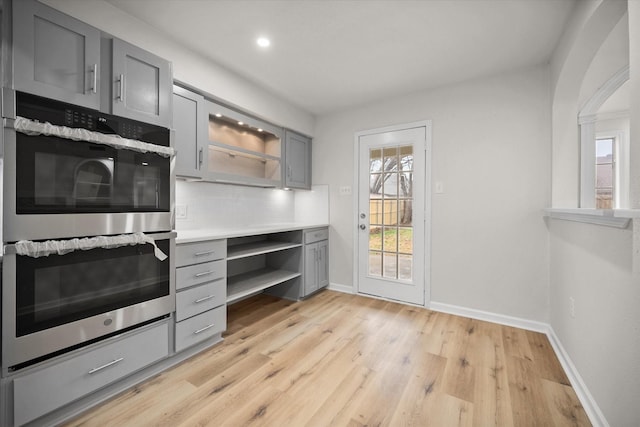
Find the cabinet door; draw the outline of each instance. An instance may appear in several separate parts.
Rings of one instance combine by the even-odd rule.
[[[207,144],[208,118],[204,97],[175,85],[173,91],[173,125],[175,132],[174,142],[176,150],[176,175],[191,178],[202,178],[202,168],[204,157],[204,150]]]
[[[112,82],[113,87],[112,110],[113,114],[167,127],[171,127],[172,78],[171,63],[149,52],[118,39],[113,39]]]
[[[304,274],[304,296],[306,296],[318,289],[318,270],[317,272],[318,265],[317,261],[318,257],[318,247],[315,243],[313,244],[305,245],[305,254],[304,261],[305,265]]]
[[[99,30],[47,6],[32,0],[13,1],[13,33],[14,89],[94,109],[99,109],[100,99],[98,94],[100,61],[100,34]]]
[[[318,243],[318,275],[317,273],[318,281],[318,289],[328,286],[329,282],[328,271],[329,264],[328,253],[328,241],[326,240]]]
[[[286,164],[285,171],[285,187],[290,188],[307,189],[311,189],[311,139],[287,130],[285,138],[285,160]]]

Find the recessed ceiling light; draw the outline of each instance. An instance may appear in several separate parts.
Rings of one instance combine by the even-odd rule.
[[[257,132],[263,132],[263,129],[261,128],[256,129],[259,131]]]
[[[221,118],[222,116],[222,114],[218,113],[217,113],[214,115],[218,118]]]
[[[241,126],[245,124],[241,121],[238,121],[237,124]]]
[[[256,42],[257,42],[258,46],[265,48],[269,46],[270,46],[270,41],[268,38],[264,37],[259,37]]]

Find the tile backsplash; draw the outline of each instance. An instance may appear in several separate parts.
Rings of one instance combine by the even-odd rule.
[[[227,227],[232,228],[250,227],[258,225],[303,222],[328,223],[328,186],[314,186],[312,191],[290,191],[201,182],[190,182],[179,180],[176,183],[176,211],[178,215],[176,222],[176,230],[188,230]],[[180,218],[180,213],[186,213],[186,218]]]

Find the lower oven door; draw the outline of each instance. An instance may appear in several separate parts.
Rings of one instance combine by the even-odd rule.
[[[78,250],[62,255],[53,255],[34,257],[16,254],[15,245],[5,246],[2,310],[3,370],[12,370],[122,331],[140,324],[169,314],[175,310],[175,287],[174,270],[175,232],[149,234],[159,250],[169,257],[160,261],[153,245],[148,243],[116,247]]]
[[[175,173],[173,169],[174,160],[154,153],[143,153],[80,141],[73,141],[51,136],[31,136],[19,133],[9,126],[4,128],[5,151],[3,196],[3,241],[8,242],[42,238],[66,238],[105,234],[131,233],[140,231],[159,232],[173,230],[173,213]]]

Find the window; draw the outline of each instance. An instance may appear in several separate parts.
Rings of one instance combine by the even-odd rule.
[[[623,209],[629,206],[630,151],[629,142],[630,127],[629,108],[629,69],[626,65],[616,73],[604,84],[595,93],[586,103],[579,115],[581,155],[580,166],[580,208]]]
[[[612,209],[616,207],[615,194],[616,171],[615,148],[615,138],[596,138],[595,171],[595,199],[597,209]]]

